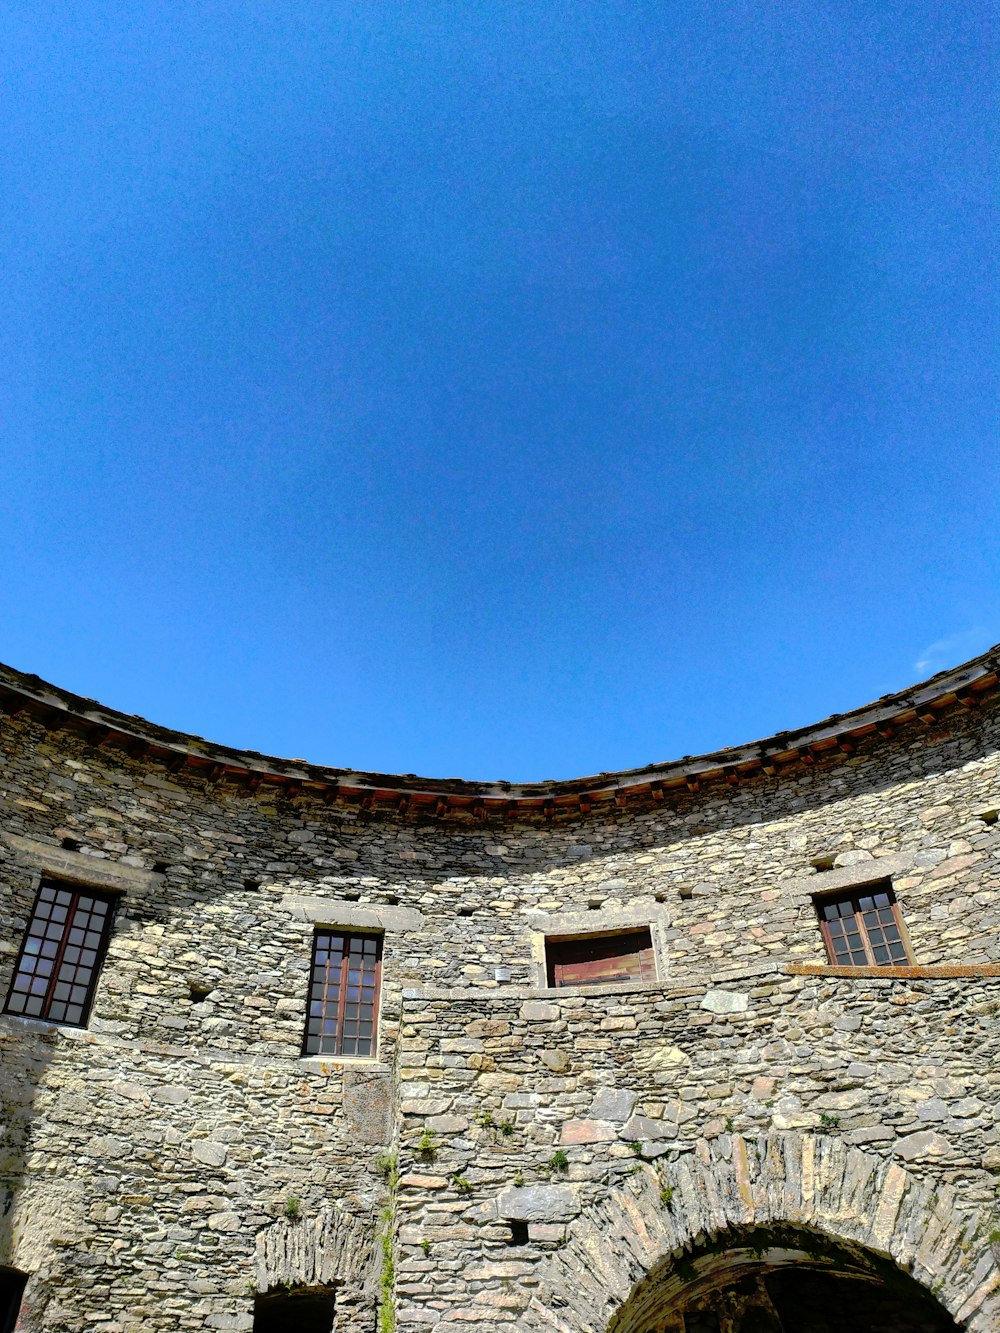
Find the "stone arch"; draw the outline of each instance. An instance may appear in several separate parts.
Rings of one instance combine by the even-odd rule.
[[[568,1229],[566,1244],[545,1261],[521,1328],[566,1333],[616,1333],[617,1315],[653,1270],[668,1271],[701,1245],[727,1233],[785,1224],[888,1259],[930,1292],[966,1333],[993,1333],[1000,1325],[1000,1268],[989,1240],[990,1226],[977,1209],[963,1205],[953,1189],[913,1175],[894,1162],[846,1145],[836,1137],[772,1131],[753,1138],[725,1135],[667,1164],[648,1165],[586,1209]]]
[[[324,1209],[315,1217],[279,1220],[256,1234],[255,1283],[258,1293],[266,1293],[277,1288],[317,1288],[333,1286],[337,1288],[337,1329],[348,1329],[360,1310],[372,1307],[377,1283],[377,1262],[372,1219],[332,1207]]]

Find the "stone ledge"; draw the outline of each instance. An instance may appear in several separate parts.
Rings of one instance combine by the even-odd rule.
[[[5,831],[3,837],[20,864],[53,877],[101,890],[123,894],[130,892],[156,892],[165,878],[161,873],[127,864],[108,858],[70,850]]]
[[[803,963],[786,965],[784,970],[790,975],[840,977],[844,978],[915,979],[1000,977],[1000,963],[954,965],[946,964],[890,966],[871,966],[849,967],[825,964]]]

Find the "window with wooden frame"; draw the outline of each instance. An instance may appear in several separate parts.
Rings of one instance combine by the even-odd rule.
[[[98,975],[107,947],[115,900],[110,895],[44,878],[35,900],[4,1007],[8,1014],[85,1027],[94,997]]]
[[[816,906],[830,963],[848,967],[905,965],[912,962],[898,905],[890,882],[886,880],[848,893],[817,899]]]
[[[303,1055],[372,1056],[376,1053],[378,1012],[381,972],[382,938],[380,934],[356,933],[323,927],[315,932],[306,1030]]]
[[[650,930],[646,928],[625,933],[599,934],[546,940],[547,985],[554,988],[606,984],[618,982],[656,982],[656,968]]]

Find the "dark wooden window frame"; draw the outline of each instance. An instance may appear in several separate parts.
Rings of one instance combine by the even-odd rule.
[[[118,895],[45,876],[38,887],[27,927],[21,943],[3,1010],[11,1016],[85,1028],[89,1019],[107,950]],[[28,1012],[27,1001],[35,1003],[35,1012]]]
[[[814,901],[829,962],[834,966],[857,967],[912,966],[914,958],[898,902],[888,878],[814,897]],[[845,913],[843,907],[851,907],[852,911]]]
[[[545,941],[546,984],[551,989],[560,989],[575,986],[607,985],[629,982],[653,983],[658,979],[651,927],[633,926],[625,929],[589,932],[570,935],[546,936]],[[624,941],[632,938],[640,945],[631,952],[640,958],[638,977],[632,975],[581,977],[566,980],[561,974],[562,968],[575,964],[580,965],[588,961],[582,955],[601,952],[601,942]]]
[[[314,931],[305,1029],[302,1056],[325,1056],[333,1058],[373,1058],[377,1055],[379,1010],[381,986],[383,934],[324,926]],[[352,942],[362,947],[353,949]]]

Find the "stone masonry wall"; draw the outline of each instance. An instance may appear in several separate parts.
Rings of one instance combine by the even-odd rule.
[[[874,1160],[903,1166],[912,1181],[954,1192],[957,1215],[968,1221],[968,1283],[989,1251],[987,1236],[998,1228],[996,1172],[1000,1169],[1000,978],[915,980],[786,976],[778,967],[769,973],[685,986],[621,987],[537,996],[495,995],[487,1002],[455,992],[409,995],[403,1025],[400,1227],[401,1328],[457,1329],[517,1326],[560,1251],[611,1194],[638,1183],[654,1196],[654,1210],[682,1211],[687,1202],[672,1184],[679,1164],[717,1152],[731,1161],[734,1138],[755,1145],[777,1131],[821,1135]],[[576,1328],[591,1327],[592,1292],[578,1280],[545,1293],[562,1313],[577,1310]],[[946,1246],[927,1263],[936,1282],[950,1257]],[[859,1190],[853,1210],[861,1214],[872,1200]]]
[[[374,1329],[388,1156],[401,1148],[399,1327],[461,1328],[449,1313],[488,1292],[496,1325],[517,1323],[534,1273],[590,1198],[623,1175],[737,1133],[818,1131],[950,1184],[967,1207],[988,1210],[999,1159],[996,1086],[974,1057],[991,1043],[995,980],[899,980],[786,976],[785,964],[826,962],[811,895],[891,874],[918,964],[988,964],[1000,961],[1000,766],[995,703],[769,777],[675,793],[647,806],[554,820],[394,819],[265,786],[257,794],[93,743],[21,711],[0,721],[0,996],[4,994],[42,870],[120,893],[112,940],[86,1031],[0,1016],[0,1262],[30,1273],[20,1330],[249,1329],[254,1291],[282,1282],[337,1282],[339,1333]],[[300,1058],[312,931],[316,923],[385,931],[379,1055],[369,1062]],[[651,925],[660,980],[654,987],[554,995],[543,991],[544,935]],[[570,1161],[547,1182],[573,1194],[562,1215],[530,1220],[528,1245],[514,1248],[497,1197],[543,1180],[543,1165],[561,1147]],[[425,1129],[441,1144],[429,1161],[416,1150]]]

